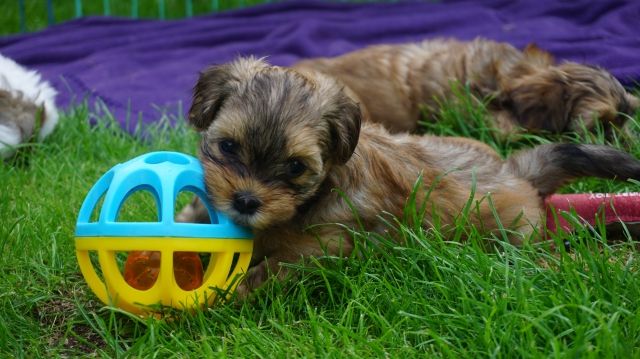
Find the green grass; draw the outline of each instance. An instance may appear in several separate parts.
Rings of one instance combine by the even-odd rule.
[[[387,219],[389,228],[406,240],[402,246],[378,235],[356,231],[357,258],[324,258],[307,267],[293,266],[300,277],[284,283],[270,283],[248,303],[220,305],[191,313],[172,311],[164,318],[137,318],[101,304],[89,290],[80,273],[75,258],[73,239],[76,214],[86,193],[99,176],[115,164],[152,150],[175,150],[194,154],[198,137],[181,122],[173,129],[158,125],[144,141],[124,133],[108,119],[93,127],[86,125],[90,110],[78,106],[62,118],[59,128],[43,143],[22,150],[21,160],[0,164],[0,239],[0,357],[45,357],[93,355],[101,357],[401,357],[589,357],[640,357],[640,283],[638,255],[631,240],[606,244],[606,231],[583,229],[571,236],[562,233],[553,239],[560,249],[554,250],[541,246],[516,248],[500,243],[501,251],[483,251],[484,237],[460,219],[460,228],[471,238],[464,244],[444,241],[439,230],[405,225],[413,221]],[[483,109],[468,105],[457,108],[447,105],[440,125],[430,127],[430,132],[462,134],[471,130],[455,113],[474,113],[481,122],[485,115]],[[566,191],[610,191],[637,190],[636,184],[586,180],[568,187]],[[505,151],[527,144],[507,144],[492,137],[484,139]],[[126,206],[124,215],[135,217],[145,211],[146,206]],[[410,199],[406,211],[407,219],[420,214]],[[640,155],[640,142],[628,143],[633,154]],[[573,249],[569,254],[563,250],[562,242],[569,241]],[[597,136],[589,140],[602,142]]]
[[[160,0],[138,0],[138,16],[142,18],[164,19],[179,19],[187,16],[186,0],[163,0],[165,9],[161,11]],[[106,8],[103,1],[82,0],[82,16],[108,15],[123,17],[132,17],[132,1],[116,0],[109,0]],[[263,0],[193,0],[192,16],[206,14],[216,11],[221,11],[263,3]],[[18,0],[0,0],[0,35],[20,33],[19,11]],[[48,27],[46,0],[25,0],[26,31],[36,31]],[[73,19],[76,15],[74,1],[70,0],[58,1],[53,0],[53,10],[55,22],[59,23]],[[218,4],[214,8],[213,3]]]

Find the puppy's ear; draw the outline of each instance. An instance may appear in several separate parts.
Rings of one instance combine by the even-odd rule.
[[[194,88],[193,100],[189,113],[189,122],[200,131],[204,130],[209,127],[217,115],[223,105],[226,98],[235,91],[236,87],[240,82],[245,81],[254,76],[256,72],[260,71],[268,67],[267,63],[261,59],[257,59],[253,57],[239,58],[234,61],[227,64],[209,67],[201,73],[197,82]]]
[[[330,149],[337,164],[343,164],[347,162],[354,152],[358,142],[362,119],[362,114],[359,106],[356,102],[341,91],[340,91],[335,100],[333,109],[324,115],[329,124],[330,140]]]
[[[523,51],[524,54],[529,63],[536,65],[545,66],[551,65],[554,63],[554,59],[552,55],[548,52],[539,48],[535,43],[529,43]]]
[[[190,123],[199,131],[205,130],[212,123],[221,107],[231,91],[229,83],[235,79],[231,72],[230,65],[224,64],[210,67],[201,72],[198,80],[194,88],[193,100],[189,112],[188,118]]]
[[[501,107],[513,113],[515,120],[524,128],[535,131],[546,131],[554,133],[559,133],[566,130],[569,125],[573,99],[569,86],[562,78],[553,76],[530,76],[520,81],[511,88],[506,90],[499,98]]]

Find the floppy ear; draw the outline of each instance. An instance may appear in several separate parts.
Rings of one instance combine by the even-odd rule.
[[[337,164],[343,164],[347,162],[354,152],[358,142],[361,127],[362,115],[359,105],[341,90],[335,99],[334,108],[324,115],[329,124],[330,140],[330,149]]]
[[[189,122],[200,131],[204,130],[210,126],[229,95],[236,90],[238,84],[251,78],[258,72],[268,67],[268,65],[264,60],[251,56],[247,57],[241,57],[227,64],[210,67],[202,72],[194,88],[193,101],[189,113]]]
[[[221,107],[231,91],[229,83],[235,79],[231,72],[230,66],[226,64],[210,67],[201,72],[198,80],[194,88],[193,99],[189,112],[188,119],[191,124],[199,131],[205,130],[212,123]]]
[[[499,99],[501,107],[513,113],[516,122],[527,129],[535,131],[546,131],[554,133],[559,133],[566,130],[570,121],[571,108],[573,100],[572,96],[569,92],[568,85],[561,78],[546,78],[542,76],[536,76],[521,81],[512,88],[507,90],[501,95]]]

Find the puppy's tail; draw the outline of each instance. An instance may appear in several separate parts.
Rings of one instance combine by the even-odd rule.
[[[640,161],[627,153],[608,146],[600,145],[572,144],[546,144],[516,153],[507,160],[507,170],[522,178],[526,179],[536,187],[542,197],[554,193],[562,186],[580,177],[594,177],[623,180],[631,179],[640,180]]]

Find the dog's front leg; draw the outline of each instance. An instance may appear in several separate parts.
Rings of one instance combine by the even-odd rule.
[[[244,298],[251,292],[261,286],[269,279],[283,280],[291,274],[290,269],[281,264],[288,263],[300,263],[311,257],[318,257],[326,255],[337,256],[335,255],[346,256],[350,255],[353,249],[353,243],[351,237],[342,229],[332,229],[326,228],[312,233],[290,232],[281,229],[260,233],[256,238],[254,244],[254,257],[251,261],[256,264],[249,268],[242,283],[238,286],[237,291],[239,297]]]

